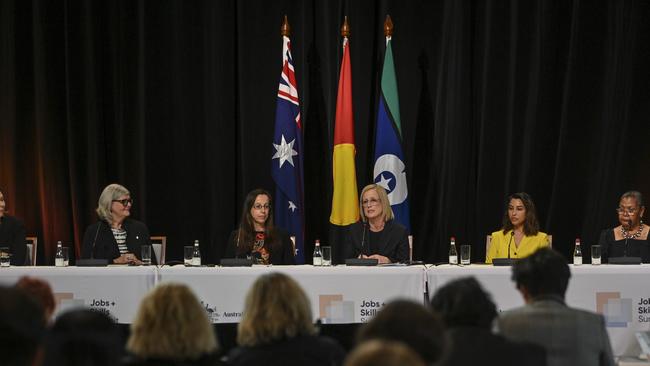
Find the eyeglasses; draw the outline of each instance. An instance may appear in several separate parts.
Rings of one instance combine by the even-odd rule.
[[[263,209],[268,210],[272,207],[271,206],[270,204],[260,205],[262,204],[256,204],[252,206],[254,207],[253,208],[257,210],[261,210]]]
[[[130,203],[131,205],[133,204],[133,200],[130,198],[126,199],[118,200],[112,200],[112,202],[117,202],[121,203],[124,207],[128,206]]]
[[[374,198],[370,198],[372,199],[366,199],[362,201],[362,205],[365,206],[373,206],[377,204],[379,204],[379,200],[378,200]]]
[[[626,214],[631,215],[635,214],[638,209],[636,208],[628,208],[620,207],[615,209],[618,214],[623,214],[628,213]]]

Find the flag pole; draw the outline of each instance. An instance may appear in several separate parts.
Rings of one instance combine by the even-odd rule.
[[[384,24],[384,34],[387,39],[388,39],[392,38],[393,30],[393,24],[390,15],[387,15]]]
[[[344,16],[344,21],[342,26],[341,27],[341,36],[345,38],[349,38],[350,34],[350,27],[348,21],[348,17],[346,16]]]
[[[291,32],[291,29],[289,24],[287,15],[285,13],[283,20],[283,22],[281,28],[281,35],[284,36],[289,37]]]

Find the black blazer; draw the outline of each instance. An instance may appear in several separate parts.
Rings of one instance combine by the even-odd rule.
[[[84,235],[81,258],[91,258],[91,250],[93,253],[92,257],[96,259],[108,259],[110,263],[120,256],[118,245],[108,223],[100,220],[87,228]],[[126,244],[129,252],[134,254],[139,259],[141,259],[141,245],[151,245],[149,232],[147,226],[143,223],[134,219],[126,218],[121,226],[127,233]],[[157,264],[155,254],[152,249],[152,263]],[[93,243],[95,248],[93,252]]]
[[[0,218],[0,247],[8,247],[10,252],[12,255],[10,261],[11,265],[24,265],[30,263],[26,263],[27,257],[27,252],[25,228],[22,222],[18,219],[12,216],[4,216]]]
[[[406,227],[392,220],[385,223],[384,229],[380,232],[379,243],[373,243],[378,249],[377,253],[368,253],[367,251],[369,246],[370,230],[368,225],[360,221],[349,226],[346,240],[345,251],[345,258],[356,258],[362,253],[368,255],[377,254],[388,257],[393,262],[405,262],[409,260],[408,237]]]
[[[622,257],[626,256],[631,257],[641,257],[643,263],[650,263],[650,237],[645,240],[640,239],[615,240],[614,231],[613,229],[606,229],[601,231],[600,237],[598,243],[601,247],[601,255],[603,263],[608,263],[609,257]]]
[[[293,247],[287,232],[276,226],[274,234],[280,244],[276,247],[270,248],[270,263],[276,265],[295,265],[295,259],[293,251]],[[237,234],[238,230],[233,230],[230,235],[227,243],[227,247],[223,258],[233,258],[237,257],[237,243],[238,245]]]

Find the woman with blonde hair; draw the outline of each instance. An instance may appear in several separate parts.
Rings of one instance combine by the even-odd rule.
[[[147,294],[141,303],[134,321],[131,326],[131,332],[126,347],[133,357],[128,364],[133,366],[138,365],[219,365],[218,356],[219,348],[212,325],[209,321],[205,310],[189,287],[183,284],[165,283],[157,286]]]
[[[258,278],[247,293],[242,321],[238,326],[237,342],[239,346],[228,355],[228,364],[240,366],[249,365],[317,365],[329,366],[342,364],[345,352],[334,340],[319,336],[313,323],[310,301],[299,285],[287,275],[280,273],[271,273]]]
[[[148,228],[144,223],[130,218],[130,213],[133,203],[130,193],[124,186],[117,184],[110,184],[103,190],[98,201],[98,206],[96,210],[99,220],[87,228],[84,235],[81,258],[108,259],[109,263],[122,264],[143,264],[140,260],[141,246],[151,244]],[[157,263],[154,252],[152,254],[152,263]]]
[[[345,258],[370,258],[377,259],[379,264],[409,261],[408,236],[407,229],[399,223],[394,221],[394,217],[386,191],[381,185],[371,184],[363,188],[360,197],[360,207],[361,221],[351,225],[348,231]]]

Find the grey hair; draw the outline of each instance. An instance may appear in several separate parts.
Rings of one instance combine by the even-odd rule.
[[[102,192],[99,198],[98,202],[98,206],[96,211],[100,219],[108,222],[112,223],[113,219],[111,211],[112,201],[121,197],[125,195],[130,195],[130,192],[123,186],[119,184],[114,183],[107,186]]]
[[[642,194],[638,191],[631,190],[626,192],[622,194],[620,200],[622,200],[626,198],[631,198],[635,199],[636,202],[639,207],[643,207],[644,206]]]

